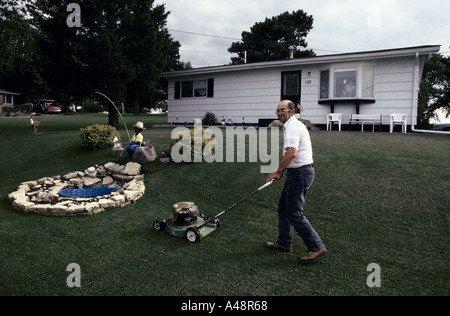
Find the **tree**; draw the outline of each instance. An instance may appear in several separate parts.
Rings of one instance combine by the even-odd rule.
[[[62,1],[54,0],[47,1],[38,1],[32,12],[34,18],[30,20],[37,32],[35,39],[38,49],[34,62],[47,88],[46,91],[42,91],[40,97],[56,99],[61,104],[68,104],[84,97],[89,94],[84,85],[85,80],[84,71],[85,67],[80,60],[80,56],[82,52],[82,43],[81,38],[78,34],[77,29],[68,27],[66,21],[68,13],[66,11],[67,4]]]
[[[36,29],[32,27],[27,16],[27,7],[14,6],[10,3],[2,3],[0,6],[0,41],[2,44],[2,49],[0,55],[0,86],[5,89],[20,93],[22,98],[26,99],[35,97],[42,88],[42,79],[39,74],[35,64],[36,56],[38,56],[38,50],[35,39],[37,33]]]
[[[290,47],[293,47],[295,58],[316,56],[312,50],[300,50],[307,47],[305,39],[312,28],[313,22],[313,17],[302,10],[299,10],[291,13],[286,12],[270,19],[268,18],[263,22],[258,22],[252,27],[250,32],[246,31],[242,32],[242,40],[239,42],[233,42],[231,46],[228,50],[231,53],[237,53],[238,57],[231,58],[233,64],[237,64],[244,63],[244,58],[245,50],[247,53],[247,62],[256,62],[285,59],[289,58],[290,52]]]
[[[144,0],[131,2],[126,0],[125,3],[129,3],[126,9],[123,6],[123,25],[121,42],[122,52],[126,60],[128,68],[130,69],[130,79],[126,91],[126,96],[129,103],[133,104],[133,113],[138,114],[143,106],[148,106],[153,107],[158,90],[158,84],[161,73],[166,69],[168,65],[179,62],[179,53],[180,43],[172,39],[168,31],[165,27],[168,14],[163,5],[156,6],[152,10],[151,3],[154,1]]]
[[[94,97],[97,91],[105,94],[117,104],[126,103],[135,105],[134,112],[139,112],[140,102],[151,102],[157,91],[158,79],[166,64],[179,61],[179,51],[180,44],[172,39],[166,28],[167,15],[164,5],[153,6],[154,0],[101,0],[79,1],[81,13],[81,26],[71,28],[67,23],[67,6],[72,1],[56,0],[46,1],[37,1],[37,9],[34,14],[37,26],[40,31],[38,42],[40,50],[44,56],[41,66],[44,72],[44,77],[51,87],[54,94],[66,103],[88,97]],[[118,115],[113,105],[108,102],[109,112],[109,124],[118,128]]]
[[[428,123],[431,118],[436,118],[436,110],[443,109],[446,113],[446,118],[450,117],[450,56],[444,56],[440,54],[433,54],[425,63],[419,96],[419,109],[418,118],[419,120],[418,125],[421,127],[427,127]]]

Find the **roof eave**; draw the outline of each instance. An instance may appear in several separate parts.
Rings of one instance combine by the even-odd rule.
[[[0,93],[3,94],[13,95],[17,96],[20,95],[20,94],[4,90],[0,89]]]
[[[232,65],[226,65],[216,66],[169,72],[164,72],[161,77],[174,77],[198,75],[216,73],[221,73],[241,71],[256,69],[261,69],[281,67],[298,66],[310,65],[337,62],[344,62],[360,60],[375,59],[389,58],[410,56],[414,56],[418,53],[422,55],[427,55],[440,52],[440,45],[430,45],[428,46],[423,46],[394,49],[383,50],[362,52],[339,54],[319,56],[306,58],[274,61]]]

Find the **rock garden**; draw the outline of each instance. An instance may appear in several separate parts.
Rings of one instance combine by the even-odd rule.
[[[8,197],[16,210],[28,213],[34,213],[47,216],[68,216],[91,215],[97,214],[109,208],[123,207],[135,202],[145,194],[144,174],[141,173],[141,166],[139,163],[129,162],[125,165],[110,162],[104,165],[90,167],[83,171],[75,171],[67,174],[50,177],[46,177],[36,180],[21,183],[16,191],[9,194]],[[72,189],[90,189],[93,188],[114,188],[118,190],[107,195],[82,198],[74,198],[61,196],[59,193],[63,190]]]

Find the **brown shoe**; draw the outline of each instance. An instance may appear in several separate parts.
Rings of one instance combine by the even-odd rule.
[[[293,251],[293,247],[283,247],[278,245],[278,244],[270,242],[267,242],[265,245],[265,247],[270,249],[277,250],[284,252],[289,252],[289,253]]]
[[[305,265],[313,263],[321,257],[325,255],[327,252],[327,251],[324,247],[322,250],[315,252],[310,252],[305,256],[300,259],[300,263],[301,265]]]

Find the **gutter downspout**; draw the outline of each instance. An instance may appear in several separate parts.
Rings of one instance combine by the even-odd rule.
[[[413,92],[412,117],[411,127],[411,131],[415,133],[421,133],[438,134],[450,136],[450,132],[439,131],[427,130],[421,130],[415,129],[415,124],[417,124],[418,101],[418,96],[420,88],[420,53],[416,51],[416,61],[415,63],[413,85],[414,83]]]

